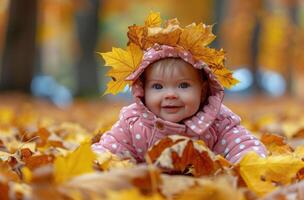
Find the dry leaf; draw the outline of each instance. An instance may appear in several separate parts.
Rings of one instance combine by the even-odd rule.
[[[216,77],[223,86],[229,89],[230,88],[238,83],[239,83],[239,81],[233,77],[233,73],[229,70],[227,68],[223,68],[223,69],[215,71],[214,72],[214,73]]]
[[[287,121],[283,122],[282,127],[284,134],[289,138],[291,138],[295,136],[299,133],[304,129],[304,117],[300,117],[299,119],[295,120],[285,120]]]
[[[197,25],[194,23],[190,25],[189,25],[185,28],[180,36],[180,39],[178,43],[181,46],[185,49],[190,51],[190,52],[195,54],[197,52],[203,47],[207,46],[209,44],[214,40],[216,36],[212,33],[212,26],[205,26],[205,25],[201,23]]]
[[[132,72],[136,70],[142,59],[143,53],[139,46],[135,45],[133,43],[128,46],[127,50],[125,50],[118,48],[113,48],[111,52],[104,53],[100,53],[101,57],[102,56],[106,63],[104,65],[109,66],[113,67],[108,71],[107,76],[111,77],[113,79],[108,84],[106,92],[103,94],[113,93],[111,94],[116,94],[124,89],[128,82],[125,81],[125,78],[131,74]]]
[[[293,150],[286,142],[286,138],[283,137],[278,135],[272,134],[263,134],[260,140],[266,147],[269,152],[270,150],[271,155],[289,154],[293,152]]]
[[[152,46],[156,43],[162,45],[176,46],[179,39],[180,35],[182,31],[180,27],[178,25],[169,23],[166,27],[162,28],[163,27],[158,27],[148,28],[148,35],[144,39],[145,42],[144,49],[146,49]]]
[[[93,162],[96,156],[95,155],[92,151],[89,143],[84,143],[77,149],[66,157],[61,156],[56,158],[54,162],[55,174],[54,173],[56,183],[62,183],[75,176],[78,176],[82,174],[87,173],[93,172]]]
[[[31,156],[25,159],[24,158],[25,166],[27,167],[31,170],[35,169],[36,168],[41,167],[43,166],[54,162],[54,156],[52,155],[38,155],[34,156]]]
[[[170,173],[190,173],[196,176],[208,175],[212,175],[218,170],[222,169],[221,162],[218,161],[216,156],[202,143],[183,136],[173,135],[174,136],[169,136],[163,139],[158,142],[148,151],[148,155],[152,161],[158,166],[162,168],[166,171]]]
[[[156,191],[157,188],[161,183],[159,172],[155,167],[149,167],[145,165],[138,165],[133,168],[123,169],[116,169],[106,172],[97,172],[83,175],[75,177],[69,181],[61,185],[60,190],[68,195],[72,191],[76,190],[78,191],[82,191],[86,193],[92,193],[97,195],[100,197],[104,197],[108,191],[116,191],[127,190],[131,189],[135,187],[143,193],[150,194]]]
[[[100,169],[103,170],[108,170],[120,168],[127,168],[134,167],[135,165],[134,163],[129,160],[125,160],[121,159],[117,156],[116,155],[109,152],[103,152],[105,153],[100,153],[96,155],[97,157],[96,162]]]
[[[146,19],[145,22],[145,26],[148,27],[153,27],[160,26],[162,22],[162,20],[160,16],[160,13],[158,12],[150,12],[150,13]]]
[[[300,159],[292,155],[286,155],[270,156],[266,158],[262,158],[254,152],[250,152],[246,154],[240,162],[240,173],[243,179],[246,183],[249,188],[255,192],[260,196],[262,196],[276,189],[278,186],[290,184],[296,177],[297,172],[304,167],[304,162]]]
[[[210,200],[208,199],[217,200],[245,200],[245,198],[241,190],[239,190],[233,186],[233,183],[232,183],[224,177],[221,177],[214,180],[201,180],[197,186],[187,190],[176,198],[178,200],[185,200],[189,199],[194,200]]]
[[[198,47],[196,50],[198,51],[193,55],[195,59],[201,60],[208,64],[210,68],[214,71],[218,70],[222,70],[224,67],[225,53],[223,49],[217,50],[212,48],[204,47]]]
[[[129,44],[133,43],[138,46],[142,48],[144,48],[145,44],[144,43],[144,38],[147,34],[147,27],[143,26],[132,25],[127,28],[129,29],[127,35],[129,39],[128,45],[131,45]]]

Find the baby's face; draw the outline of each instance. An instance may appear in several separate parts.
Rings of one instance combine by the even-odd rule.
[[[198,111],[201,101],[202,91],[205,84],[203,82],[200,75],[199,70],[195,69],[189,64],[185,62],[179,62],[172,66],[167,66],[172,68],[171,72],[166,74],[164,70],[160,70],[154,67],[150,67],[146,69],[145,76],[145,84],[144,88],[145,92],[145,103],[148,108],[155,114],[159,117],[165,120],[172,122],[178,122],[193,115]],[[182,66],[175,66],[180,65]]]

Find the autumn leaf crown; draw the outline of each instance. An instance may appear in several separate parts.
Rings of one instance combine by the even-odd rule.
[[[218,50],[207,47],[216,37],[212,32],[212,26],[201,23],[197,24],[193,23],[183,28],[181,27],[179,22],[176,18],[168,20],[162,25],[162,20],[159,13],[151,12],[146,19],[143,26],[133,25],[128,27],[128,32],[127,34],[129,39],[127,49],[115,48],[113,47],[111,52],[103,53],[99,53],[105,61],[105,65],[112,68],[105,74],[113,79],[107,83],[107,89],[104,94],[112,93],[114,95],[124,90],[127,85],[133,82],[124,80],[139,67],[143,58],[144,52],[155,44],[166,45],[182,50],[190,52],[195,60],[206,63],[218,80],[224,87],[229,88],[238,83],[239,81],[232,76],[232,72],[224,66],[225,57],[225,53],[223,49]]]

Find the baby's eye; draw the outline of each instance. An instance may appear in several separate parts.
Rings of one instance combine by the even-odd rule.
[[[152,85],[152,88],[157,89],[162,89],[163,87],[161,84],[157,83],[156,83]]]
[[[190,84],[186,82],[182,82],[179,86],[179,88],[186,88],[190,87]]]

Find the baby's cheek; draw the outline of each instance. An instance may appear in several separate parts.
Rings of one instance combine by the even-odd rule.
[[[157,95],[149,95],[145,97],[145,103],[146,107],[152,111],[156,111],[160,106],[160,100]]]
[[[185,98],[187,102],[194,104],[200,103],[201,99],[201,92],[197,90],[192,90],[190,91],[185,93],[184,96],[184,100]]]
[[[187,105],[188,106],[188,110],[193,114],[195,114],[198,110],[200,106],[201,100],[199,96],[196,96],[194,95],[190,98],[189,99]]]

